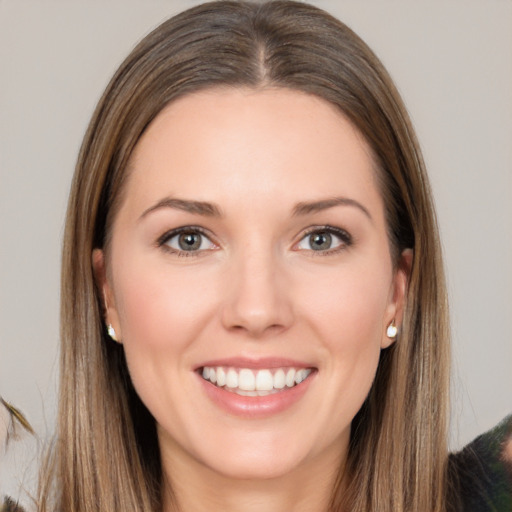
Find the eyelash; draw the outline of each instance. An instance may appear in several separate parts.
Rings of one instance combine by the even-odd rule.
[[[197,257],[210,249],[194,250],[181,250],[170,247],[167,243],[174,238],[183,234],[199,235],[205,238],[213,245],[215,245],[210,236],[203,228],[196,226],[186,226],[168,231],[158,238],[156,245],[160,248],[179,257]],[[315,226],[308,229],[301,237],[294,247],[298,247],[299,244],[308,237],[315,234],[326,234],[333,235],[341,241],[339,247],[331,248],[325,250],[303,249],[315,256],[324,256],[333,255],[345,250],[353,244],[353,238],[346,230],[332,226],[326,225],[324,226]]]
[[[168,231],[158,238],[156,245],[163,250],[180,257],[196,257],[206,251],[206,249],[200,250],[193,250],[189,251],[176,249],[169,246],[168,242],[172,239],[183,234],[199,235],[205,238],[213,245],[216,245],[211,241],[211,237],[203,228],[196,226],[186,226]]]
[[[299,241],[295,246],[297,246],[308,237],[315,234],[326,234],[333,235],[341,241],[340,245],[337,247],[324,250],[304,249],[315,256],[328,256],[337,254],[353,245],[353,238],[348,232],[343,229],[327,225],[322,226],[315,226],[308,229],[302,236]]]

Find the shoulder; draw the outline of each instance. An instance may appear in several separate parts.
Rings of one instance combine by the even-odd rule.
[[[499,512],[512,511],[512,414],[490,431],[478,437],[459,452],[451,454],[449,458],[449,473],[453,486],[452,493],[456,495],[452,501],[457,501],[464,512]]]

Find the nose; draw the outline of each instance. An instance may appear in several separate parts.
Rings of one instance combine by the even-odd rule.
[[[260,338],[272,333],[276,334],[289,328],[293,321],[293,310],[291,296],[291,290],[282,265],[270,253],[262,254],[252,254],[248,256],[241,255],[237,261],[231,261],[225,290],[226,296],[222,312],[222,322],[225,328],[231,331],[240,331],[253,338]]]

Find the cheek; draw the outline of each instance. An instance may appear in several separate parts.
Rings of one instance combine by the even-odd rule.
[[[173,271],[165,264],[148,265],[146,261],[136,259],[119,265],[120,269],[116,283],[116,299],[124,344],[140,346],[141,350],[179,349],[193,341],[205,320],[214,309],[215,296],[211,286],[201,286],[202,281],[200,273],[180,272]]]
[[[341,268],[337,271],[313,276],[302,290],[304,309],[316,326],[325,333],[324,337],[332,342],[336,346],[349,346],[354,345],[354,349],[363,349],[367,344],[380,346],[383,330],[383,325],[387,308],[389,303],[391,272],[385,262],[371,265],[363,265]]]
[[[191,391],[186,388],[191,384],[186,378],[193,363],[194,345],[205,325],[216,311],[215,302],[216,295],[214,283],[210,282],[209,286],[200,286],[205,279],[200,270],[195,272],[177,271],[164,263],[148,262],[147,258],[128,255],[118,259],[114,279],[116,305],[121,329],[122,341],[129,371],[134,386],[142,400],[158,420],[165,422],[166,415],[171,409],[174,415],[181,402],[176,394],[178,389],[186,395]]]
[[[372,385],[380,357],[384,320],[388,305],[390,285],[390,271],[382,265],[366,265],[359,268],[352,267],[350,272],[339,271],[323,278],[318,275],[309,282],[309,292],[303,294],[309,298],[303,302],[308,320],[308,328],[314,332],[314,336],[322,341],[326,374],[331,380],[325,387],[328,391],[330,399],[326,403],[331,404],[338,413],[334,415],[327,404],[325,413],[332,416],[333,433],[339,424],[349,424],[364,401]]]

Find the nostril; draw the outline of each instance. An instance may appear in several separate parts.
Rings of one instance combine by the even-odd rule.
[[[286,326],[275,323],[268,325],[261,323],[258,325],[254,322],[250,323],[244,324],[239,324],[233,325],[228,327],[228,329],[235,332],[244,333],[248,336],[256,338],[259,337],[279,334],[282,331],[286,330]]]

